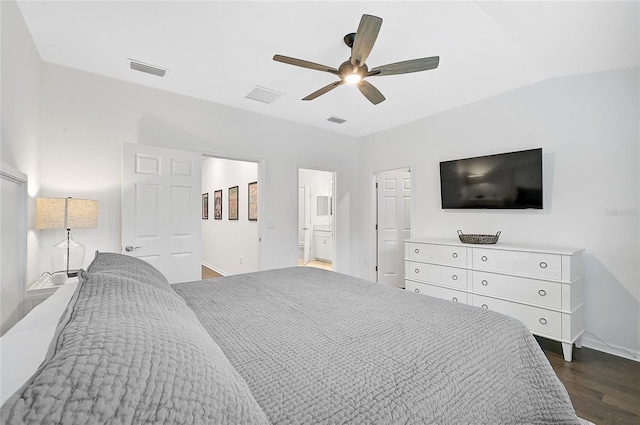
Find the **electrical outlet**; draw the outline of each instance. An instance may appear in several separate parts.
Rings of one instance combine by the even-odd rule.
[[[243,260],[242,256],[240,256],[239,261],[240,264],[244,263],[243,262]]]

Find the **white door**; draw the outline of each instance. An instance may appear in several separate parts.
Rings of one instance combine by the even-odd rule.
[[[310,261],[311,241],[311,196],[310,187],[304,186],[299,188],[299,244],[302,244],[303,250],[303,264],[305,265]]]
[[[404,240],[410,238],[411,234],[411,178],[409,169],[402,169],[377,173],[377,281],[399,287],[404,287]]]
[[[122,218],[122,252],[142,259],[150,263],[160,270],[171,283],[197,280],[201,280],[201,164],[202,158],[200,154],[146,145],[124,143],[123,148]]]

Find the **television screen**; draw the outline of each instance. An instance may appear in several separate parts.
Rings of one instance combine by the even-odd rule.
[[[542,156],[542,148],[493,155],[440,162],[441,195],[442,209],[466,209],[470,208],[485,209],[543,209]]]

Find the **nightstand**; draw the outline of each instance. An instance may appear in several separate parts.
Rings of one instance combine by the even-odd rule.
[[[27,289],[24,304],[24,316],[28,313],[36,306],[44,301],[50,296],[60,287],[73,282],[79,282],[77,277],[68,278],[65,283],[58,285],[52,283],[50,279],[51,275],[46,275],[42,276],[32,285]]]

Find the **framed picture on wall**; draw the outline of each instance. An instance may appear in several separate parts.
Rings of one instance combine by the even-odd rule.
[[[222,190],[216,190],[214,193],[214,219],[219,220],[223,219],[222,218]]]
[[[253,221],[257,221],[258,217],[258,186],[257,182],[253,182],[248,184],[248,220]]]
[[[229,188],[229,201],[228,199],[229,207],[228,205],[229,211],[229,220],[238,220],[238,186],[234,186]]]
[[[208,219],[208,193],[204,193],[202,196],[202,219]]]

